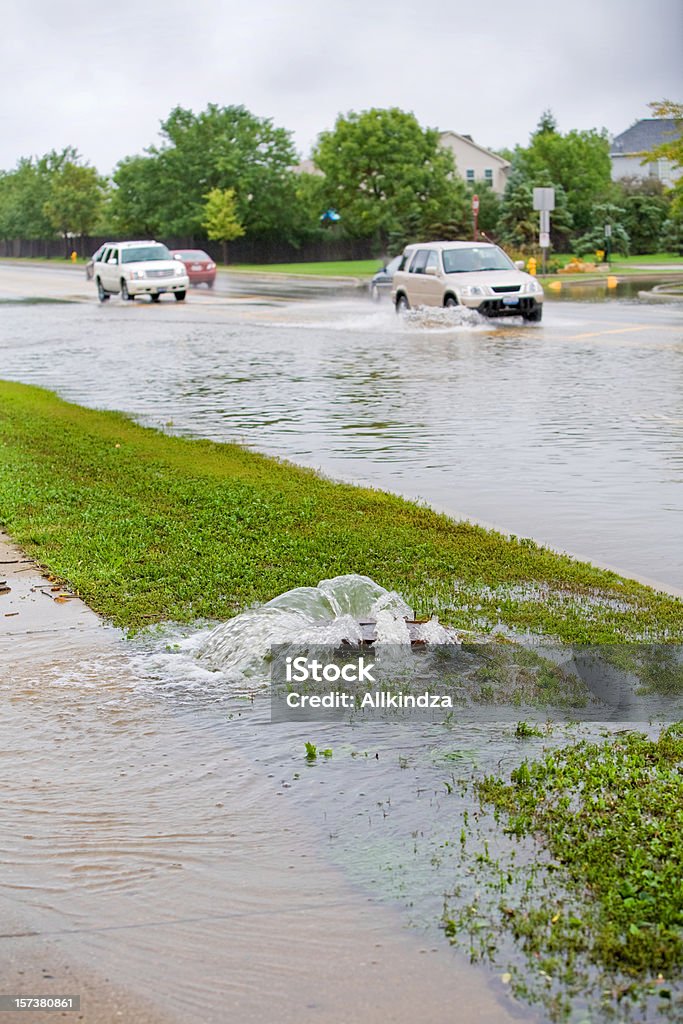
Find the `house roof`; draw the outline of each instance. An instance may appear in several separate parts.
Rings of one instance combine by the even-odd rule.
[[[486,155],[492,160],[495,161],[503,167],[510,167],[510,162],[506,159],[478,144],[474,142],[470,135],[456,133],[452,130],[440,131],[440,140],[443,141],[446,136],[451,136],[464,142]]]
[[[610,156],[621,156],[646,152],[661,144],[676,138],[681,134],[681,130],[676,124],[676,120],[669,118],[649,118],[640,120],[613,139],[610,150]]]

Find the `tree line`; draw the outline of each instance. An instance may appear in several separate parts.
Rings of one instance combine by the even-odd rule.
[[[0,172],[0,238],[7,240],[104,235],[137,237],[182,238],[194,245],[207,238],[227,244],[235,238],[284,239],[295,247],[331,236],[371,240],[378,255],[391,254],[416,239],[469,237],[471,233],[471,196],[475,189],[480,198],[479,229],[490,238],[522,254],[533,252],[538,240],[538,214],[533,211],[532,192],[535,186],[553,186],[556,198],[550,243],[557,252],[588,253],[604,245],[604,225],[611,224],[613,250],[626,254],[678,249],[683,241],[683,179],[668,191],[653,177],[612,180],[606,130],[560,131],[551,112],[544,111],[527,145],[500,152],[511,164],[505,193],[500,197],[484,181],[468,185],[457,175],[451,153],[440,146],[438,131],[422,127],[413,114],[394,108],[340,114],[333,128],[319,135],[309,171],[294,170],[298,160],[291,132],[238,106],[209,105],[199,113],[177,106],[160,125],[160,141],[141,154],[120,159],[110,178],[101,175],[72,148],[19,160],[15,169]],[[652,153],[683,165],[683,138],[678,137]],[[672,117],[683,124],[683,105],[665,101],[652,105],[655,115]]]

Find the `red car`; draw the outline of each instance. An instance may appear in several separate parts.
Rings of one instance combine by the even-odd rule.
[[[171,256],[184,264],[191,285],[195,286],[204,282],[210,288],[214,287],[216,276],[216,264],[205,251],[193,249],[186,250],[171,250]]]

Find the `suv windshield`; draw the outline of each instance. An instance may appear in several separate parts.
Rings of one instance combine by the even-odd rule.
[[[468,248],[450,249],[444,250],[442,254],[444,269],[446,273],[458,273],[500,270],[515,270],[514,265],[502,250],[496,247],[474,247]]]
[[[144,261],[165,260],[171,260],[170,252],[165,245],[158,244],[135,248],[122,249],[122,263],[128,263]]]

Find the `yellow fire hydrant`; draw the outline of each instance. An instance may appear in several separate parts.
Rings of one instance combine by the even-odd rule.
[[[535,276],[537,268],[537,261],[535,257],[529,257],[527,264],[527,269],[529,274]]]
[[[76,251],[72,251],[70,255],[70,260],[71,258],[72,263],[74,263],[78,260],[78,255]]]

